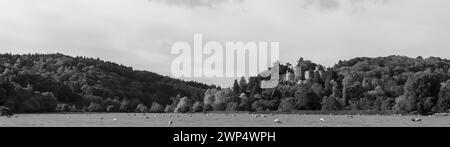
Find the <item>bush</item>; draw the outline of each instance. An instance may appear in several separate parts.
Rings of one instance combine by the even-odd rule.
[[[212,105],[214,106],[213,107],[214,111],[225,111],[227,106],[225,103],[216,103]]]
[[[249,111],[251,110],[251,106],[252,104],[250,99],[243,93],[242,93],[240,97],[241,103],[239,105],[239,110],[244,111]]]
[[[105,100],[104,100],[102,104],[103,105],[101,106],[106,108],[112,106],[114,107],[110,108],[111,111],[107,111],[110,112],[119,112],[120,106],[121,106],[121,102],[117,100],[113,100],[109,98]]]
[[[109,112],[116,112],[120,109],[116,108],[116,106],[112,105],[110,105],[106,107],[106,111]]]
[[[92,95],[88,95],[84,96],[84,99],[90,103],[94,102],[92,103],[102,104],[103,102],[103,98],[98,96]]]
[[[227,104],[227,106],[226,111],[230,112],[234,112],[239,110],[239,104],[235,102],[231,102]]]
[[[0,116],[9,116],[13,115],[13,113],[8,107],[0,106]]]
[[[172,105],[166,105],[166,107],[164,111],[166,113],[173,113],[175,109],[176,108]]]
[[[203,110],[204,112],[213,111],[214,109],[212,105],[210,104],[204,104],[203,106]]]
[[[193,112],[202,112],[203,110],[203,106],[204,108],[203,104],[200,103],[202,102],[195,102],[193,106]]]
[[[57,106],[56,110],[60,112],[69,112],[70,110],[70,106],[67,104],[57,104]]]
[[[261,112],[266,110],[267,101],[265,100],[259,100],[255,101],[252,105],[252,109],[255,111]]]
[[[393,110],[393,108],[395,104],[395,99],[391,98],[386,98],[388,99],[383,100],[381,106],[381,110],[384,111],[389,111]]]
[[[127,99],[123,99],[123,100],[120,106],[119,111],[122,112],[132,112],[133,108],[131,103],[132,102]]]
[[[144,105],[142,104],[140,104],[136,107],[135,112],[140,113],[147,113],[148,112],[148,108]]]
[[[341,110],[342,107],[336,98],[331,96],[330,97],[326,97],[326,95],[323,99],[322,105],[322,109],[320,110],[325,111],[336,111]]]
[[[150,110],[151,113],[160,113],[164,112],[164,108],[159,104],[155,102],[153,102],[151,107]]]
[[[307,84],[302,84],[297,86],[299,87],[295,93],[296,105],[295,104],[296,109],[301,110],[315,110],[320,109],[320,100],[317,96],[311,89]]]
[[[191,111],[192,104],[191,100],[187,97],[183,97],[185,98],[182,98],[175,109],[175,113],[186,113]]]
[[[42,95],[44,97],[39,97],[42,98],[38,101],[40,101],[41,110],[44,112],[54,112],[56,110],[57,104],[57,100],[55,96],[54,97],[53,93],[49,92],[46,92],[42,93]]]
[[[270,111],[274,111],[278,110],[279,104],[280,104],[280,100],[277,98],[278,99],[274,99],[267,102],[267,109],[272,110]]]
[[[90,112],[102,112],[102,108],[101,105],[93,102],[91,102],[91,103],[86,109]]]
[[[278,111],[285,112],[290,112],[294,110],[295,108],[295,99],[292,97],[288,97],[290,98],[286,98],[282,99],[278,108]]]

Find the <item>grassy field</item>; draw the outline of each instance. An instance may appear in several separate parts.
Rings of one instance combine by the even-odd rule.
[[[141,114],[129,113],[95,114],[19,114],[10,118],[4,117],[0,117],[0,127],[450,127],[450,117],[438,116],[429,117],[427,116],[397,116],[355,115],[353,118],[342,115],[310,115],[278,114],[272,115],[270,114],[258,115],[258,117],[254,114],[220,114],[216,113],[208,114]],[[410,118],[421,118],[422,122],[413,122]],[[279,119],[282,123],[274,123],[274,119]]]

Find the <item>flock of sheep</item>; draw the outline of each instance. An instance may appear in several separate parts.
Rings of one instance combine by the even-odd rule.
[[[164,118],[169,118],[169,121],[166,123],[170,126],[174,124],[180,116],[180,114],[154,114],[153,113],[153,118],[159,118],[157,117]],[[284,120],[281,118],[276,118],[275,114],[271,114],[271,118],[273,118],[273,123],[276,124],[281,124],[286,123],[283,121],[287,121],[289,120]],[[246,114],[250,117],[253,117],[254,119],[263,118],[269,117],[263,114]],[[142,117],[146,119],[151,119],[152,117],[151,116],[152,114],[147,114],[143,113],[145,114],[128,114],[128,116],[134,116],[141,115],[146,117]],[[423,119],[414,117],[409,120],[416,123],[421,123]],[[328,121],[323,117],[322,117],[317,120],[317,123],[325,123]],[[347,119],[355,119],[356,117],[352,115],[345,115],[344,117]],[[227,117],[238,117],[238,115],[236,114],[223,114]],[[116,116],[111,120],[116,121],[120,120]],[[71,119],[71,115],[64,115],[68,118],[66,119]],[[205,113],[204,115],[208,117],[212,114]],[[104,120],[106,119],[104,117],[100,117],[97,119]],[[187,117],[193,117],[193,114],[188,114]],[[4,115],[10,118],[14,115]],[[396,117],[401,117],[401,115],[393,115]],[[14,118],[18,118],[17,114]],[[287,118],[290,115],[286,115]],[[432,117],[434,116],[430,116],[428,117]],[[184,114],[181,115],[185,116]],[[380,118],[380,115],[376,115],[379,116]],[[1,113],[4,114],[6,113]]]

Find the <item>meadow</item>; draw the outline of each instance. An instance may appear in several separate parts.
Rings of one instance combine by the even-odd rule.
[[[202,114],[198,113],[194,114],[140,113],[81,113],[79,114],[18,114],[9,118],[4,116],[0,117],[0,127],[450,127],[450,117],[446,116],[416,116],[408,115],[404,116],[392,115],[336,115],[310,115],[288,114],[248,114],[244,113],[236,114],[226,114],[214,113]],[[412,118],[421,119],[420,122],[411,121]],[[277,119],[281,122],[278,123],[273,121]]]

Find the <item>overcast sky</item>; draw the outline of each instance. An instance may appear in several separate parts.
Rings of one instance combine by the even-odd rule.
[[[142,70],[146,70],[170,76],[170,64],[176,56],[170,54],[171,45],[176,41],[192,41],[194,33],[202,33],[205,40],[224,41],[280,41],[280,59],[285,62],[294,62],[297,58],[302,57],[330,67],[339,60],[362,56],[374,57],[390,55],[425,56],[434,56],[450,58],[450,0],[445,0],[0,0],[0,53],[61,53],[74,56],[87,56],[116,62]],[[233,81],[227,79],[194,79],[203,82],[227,85]]]

